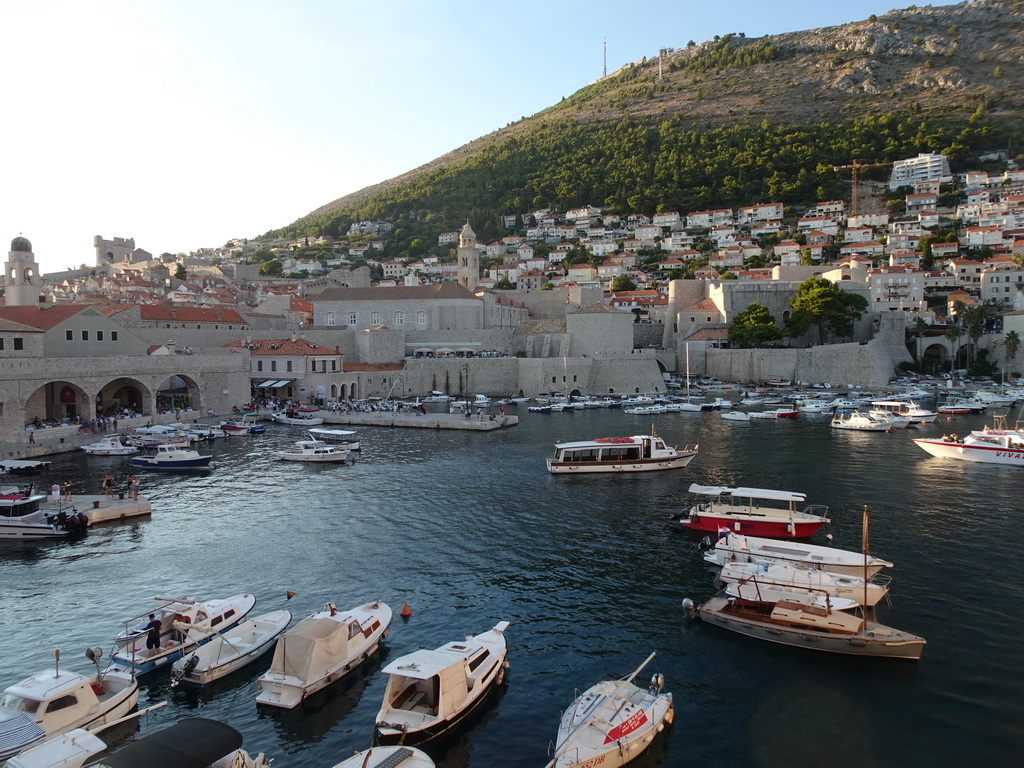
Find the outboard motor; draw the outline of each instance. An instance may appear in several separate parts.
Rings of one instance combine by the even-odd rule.
[[[664,686],[665,680],[664,675],[659,672],[652,676],[648,692],[652,695],[659,695]]]
[[[175,673],[171,682],[171,687],[177,687],[181,679],[187,676],[199,665],[199,656],[193,653],[185,663],[180,671]]]

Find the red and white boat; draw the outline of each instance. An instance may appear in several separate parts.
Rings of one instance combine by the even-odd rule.
[[[826,505],[808,505],[798,511],[796,504],[805,502],[806,497],[803,493],[754,488],[692,485],[688,488],[690,493],[708,497],[674,516],[680,524],[694,531],[713,533],[735,532],[752,536],[787,539],[809,538],[828,521]],[[763,505],[767,502],[784,502],[785,506]]]
[[[749,415],[753,419],[759,419],[768,420],[785,418],[788,419],[796,419],[799,413],[798,408],[791,406],[785,406],[774,409],[766,410],[758,412],[752,410]]]
[[[933,456],[972,462],[998,464],[1024,467],[1024,437],[1019,433],[1011,431],[976,431],[962,439],[954,435],[928,439],[914,439],[913,442]]]

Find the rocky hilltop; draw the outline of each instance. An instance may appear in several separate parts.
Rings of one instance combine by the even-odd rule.
[[[533,116],[489,134],[408,173],[331,202],[286,229],[292,232],[318,227],[348,207],[443,168],[455,173],[455,166],[479,158],[483,152],[542,130],[557,131],[568,125],[599,127],[626,119],[649,125],[671,122],[674,129],[704,131],[740,125],[793,126],[849,123],[876,115],[898,115],[965,124],[980,116],[1012,133],[1017,131],[1024,96],[1024,2],[982,0],[941,7],[911,7],[845,25],[757,38],[729,35],[699,44],[685,43],[625,66]],[[885,147],[872,146],[857,154],[862,157],[884,153]]]

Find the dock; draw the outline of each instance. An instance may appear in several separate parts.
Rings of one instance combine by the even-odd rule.
[[[482,417],[475,414],[468,418],[460,414],[427,413],[423,414],[379,411],[375,412],[357,412],[341,413],[322,410],[317,415],[324,419],[324,424],[375,427],[383,427],[462,430],[486,432],[517,425],[520,419],[516,416],[489,414],[485,412]]]
[[[71,501],[61,500],[58,505],[47,501],[41,503],[40,507],[47,513],[55,513],[61,510],[69,513],[71,507],[86,516],[90,526],[102,523],[121,522],[131,518],[152,515],[152,503],[141,497],[137,500],[133,500],[125,493],[118,493],[113,496],[81,494],[75,494]]]

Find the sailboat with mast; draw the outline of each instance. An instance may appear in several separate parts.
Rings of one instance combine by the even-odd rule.
[[[921,658],[926,640],[920,636],[884,625],[870,618],[867,567],[868,514],[865,507],[863,522],[864,590],[860,615],[837,609],[826,591],[772,601],[716,596],[698,606],[689,598],[683,599],[683,606],[692,616],[743,635],[779,644],[839,654],[917,660]]]
[[[674,404],[673,410],[684,412],[698,412],[704,410],[704,406],[700,403],[694,403],[690,392],[691,384],[691,377],[688,341],[685,346],[686,356],[686,391],[685,402]]]

